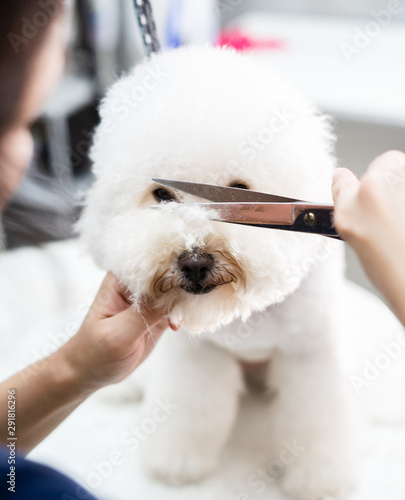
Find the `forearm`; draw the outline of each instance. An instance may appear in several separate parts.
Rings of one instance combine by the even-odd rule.
[[[358,251],[359,257],[371,280],[385,297],[388,303],[401,322],[405,327],[405,236],[401,233],[395,234],[394,228],[389,237],[381,236],[379,243],[371,241],[367,244],[363,242],[362,249]]]
[[[332,189],[335,203],[335,224],[338,231],[357,253],[365,270],[373,283],[383,294],[394,312],[405,327],[405,324],[405,154],[398,151],[389,151],[373,161],[360,181],[347,169],[339,169],[335,172]]]
[[[63,346],[53,354],[11,377],[0,385],[0,444],[7,444],[9,436],[15,439],[18,450],[23,453],[27,453],[41,441],[90,395],[101,387],[121,381],[127,376],[149,355],[158,339],[169,326],[168,321],[161,311],[146,308],[140,313],[134,310],[128,302],[119,282],[112,274],[108,273],[86,318],[78,332]],[[8,398],[10,389],[15,391],[16,411],[16,434],[10,436],[8,427]],[[177,330],[178,326],[170,325]]]
[[[27,453],[32,449],[50,433],[82,402],[87,398],[90,393],[82,388],[76,375],[64,358],[63,349],[14,375],[7,380],[0,384],[0,442],[4,445],[11,442],[6,438],[10,438],[8,422],[8,402],[9,390],[15,390],[15,402],[16,430],[15,434],[16,446],[20,453]]]

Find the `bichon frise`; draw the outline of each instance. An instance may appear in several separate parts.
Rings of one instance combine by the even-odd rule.
[[[112,86],[101,106],[102,121],[96,133],[92,154],[96,181],[89,194],[79,228],[86,245],[100,266],[115,273],[132,293],[135,305],[148,296],[169,309],[172,323],[184,325],[181,331],[165,335],[150,359],[151,369],[146,394],[146,412],[151,412],[159,399],[173,401],[178,409],[142,444],[144,463],[151,472],[169,482],[196,481],[214,469],[236,419],[240,395],[245,383],[243,367],[260,367],[267,387],[274,394],[269,404],[268,431],[274,438],[269,454],[275,457],[287,456],[281,485],[293,498],[307,500],[342,497],[351,484],[353,458],[348,403],[341,385],[334,338],[338,329],[337,299],[342,279],[341,244],[326,237],[213,222],[202,208],[183,207],[176,202],[191,202],[197,199],[155,184],[151,178],[165,178],[240,187],[304,200],[331,202],[332,149],[333,138],[328,121],[265,65],[228,49],[186,48],[155,55]],[[285,443],[296,443],[297,451],[292,455]],[[161,209],[150,208],[161,203]]]

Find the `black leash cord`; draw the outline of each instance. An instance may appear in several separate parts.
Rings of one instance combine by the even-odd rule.
[[[152,9],[149,0],[134,0],[135,9],[137,13],[138,21],[140,27],[145,48],[148,56],[152,54],[160,51],[160,44],[157,35],[155,22],[153,16]]]

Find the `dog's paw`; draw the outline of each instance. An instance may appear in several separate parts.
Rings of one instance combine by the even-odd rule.
[[[292,500],[344,500],[349,494],[354,487],[354,479],[351,475],[350,471],[343,471],[338,467],[333,467],[320,463],[318,467],[315,467],[308,462],[304,463],[302,462],[287,466],[281,479],[281,486],[285,493],[287,493]]]
[[[197,482],[207,476],[216,466],[218,462],[218,458],[209,453],[205,453],[198,444],[193,445],[184,443],[181,447],[179,442],[176,446],[167,446],[163,443],[158,446],[150,446],[149,443],[144,443],[142,452],[142,465],[149,476],[171,485],[180,485],[190,483]]]

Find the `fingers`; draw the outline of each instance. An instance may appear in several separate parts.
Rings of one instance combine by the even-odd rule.
[[[119,327],[120,335],[123,342],[139,339],[146,334],[150,333],[154,334],[157,332],[163,333],[169,326],[168,319],[163,316],[161,312],[152,312],[148,311],[146,314],[137,311],[132,307],[128,307],[127,309],[112,317],[107,320],[108,321]]]
[[[389,171],[396,173],[405,172],[405,153],[396,150],[392,150],[384,153],[372,161],[368,168],[367,174],[383,174]]]
[[[349,170],[345,168],[337,168],[333,176],[332,193],[335,204],[339,205],[344,204],[346,200],[350,200],[356,195],[359,188],[359,182],[355,175]]]
[[[166,322],[161,322],[153,328],[153,332],[145,336],[145,340],[144,347],[141,357],[139,360],[139,365],[147,358],[154,348],[166,329],[168,325],[164,323]]]
[[[92,319],[106,319],[117,315],[129,309],[133,310],[130,298],[130,293],[111,272],[108,272],[103,281],[90,310]],[[146,299],[141,303],[141,310],[140,314],[144,317],[147,323],[152,322],[157,319],[161,318],[164,312],[153,307],[151,302]]]
[[[94,320],[98,320],[108,318],[115,315],[128,308],[130,304],[122,293],[119,281],[111,272],[108,272],[104,279],[89,311],[88,317]]]
[[[170,323],[164,312],[153,307],[153,303],[146,298],[142,303],[139,309],[135,309],[129,301],[129,294],[122,286],[117,278],[109,271],[106,276],[94,301],[86,318],[86,323],[91,325],[95,322],[103,321],[104,327],[110,334],[111,338],[119,338],[120,346],[125,345],[129,348],[134,347],[139,340],[146,335],[158,338],[169,326],[176,331],[179,327]]]
[[[181,326],[181,324],[174,324],[170,319],[169,317],[169,325],[170,329],[176,332],[180,330]]]

